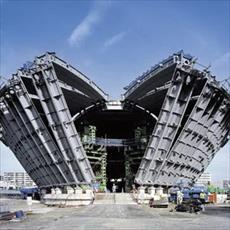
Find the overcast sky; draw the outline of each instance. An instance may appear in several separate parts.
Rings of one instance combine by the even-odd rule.
[[[171,54],[182,49],[187,53],[197,57],[199,62],[207,66],[211,64],[211,70],[218,80],[222,80],[230,76],[230,1],[219,0],[205,1],[132,1],[53,1],[16,1],[0,0],[1,12],[0,32],[1,36],[0,51],[1,49],[0,74],[7,78],[26,62],[32,60],[36,55],[40,55],[47,51],[55,51],[58,56],[67,61],[87,75],[103,89],[110,94],[112,99],[119,98],[123,88],[125,86],[140,74]],[[214,180],[229,179],[230,146],[228,143],[217,155],[208,169],[212,174]],[[22,170],[21,166],[14,157],[10,150],[1,143],[1,171]]]

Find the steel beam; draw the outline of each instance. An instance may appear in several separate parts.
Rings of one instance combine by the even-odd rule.
[[[191,96],[192,95],[193,87],[191,76],[187,73],[178,69],[172,78],[173,79],[170,88],[169,88],[160,112],[158,119],[148,145],[144,156],[135,178],[135,182],[142,184],[153,184],[156,180],[158,175],[158,171],[161,167],[165,160],[168,152],[171,146],[177,132],[184,113],[186,109]]]
[[[79,138],[78,134],[72,121],[72,118],[70,114],[64,97],[58,82],[53,66],[52,65],[47,68],[46,66],[39,71],[33,73],[33,82],[42,105],[44,111],[52,129],[52,131],[57,141],[59,147],[61,151],[64,156],[64,158],[68,160],[69,164],[70,171],[76,182],[85,181],[89,183],[94,179],[94,175],[92,171],[91,167]]]
[[[48,184],[50,183],[47,178],[47,175],[45,175],[43,169],[44,167],[39,160],[35,155],[33,147],[30,141],[27,137],[22,130],[22,129],[19,124],[18,126],[18,121],[14,118],[9,110],[6,102],[1,102],[1,112],[3,113],[1,117],[1,123],[8,134],[7,143],[11,148],[24,167],[28,169],[32,178],[40,185],[44,184]]]

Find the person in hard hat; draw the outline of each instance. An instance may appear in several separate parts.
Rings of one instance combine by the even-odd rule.
[[[202,203],[206,203],[205,202],[206,195],[203,190],[201,190],[200,195],[200,199]]]
[[[204,207],[206,196],[206,195],[203,190],[201,190],[200,195],[200,200],[202,204],[201,207],[202,207],[202,211],[205,211],[205,207]]]

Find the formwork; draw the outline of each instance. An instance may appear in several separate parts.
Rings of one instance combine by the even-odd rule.
[[[193,184],[207,167],[219,149],[227,143],[230,131],[230,95],[227,89],[222,86],[209,71],[197,69],[194,57],[178,52],[154,66],[138,77],[125,88],[125,92],[120,100],[110,100],[108,95],[86,76],[69,64],[57,57],[55,53],[47,53],[26,64],[15,73],[0,89],[0,117],[1,141],[10,148],[29,175],[40,188],[50,189],[54,187],[73,187],[85,185],[98,186],[97,189],[107,189],[112,190],[112,185],[115,181],[121,191],[130,190],[133,184],[154,186],[174,186],[179,179],[184,179]]]

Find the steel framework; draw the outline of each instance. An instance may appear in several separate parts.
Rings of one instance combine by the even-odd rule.
[[[110,178],[120,176],[125,178],[127,186],[131,184],[173,186],[180,177],[193,183],[207,167],[219,149],[228,142],[230,131],[230,96],[228,90],[220,85],[208,71],[196,69],[194,58],[182,52],[178,52],[156,65],[125,87],[125,93],[120,101],[109,101],[108,95],[104,92],[83,74],[64,61],[60,59],[53,53],[47,53],[24,65],[0,90],[0,119],[1,141],[11,149],[24,168],[39,187],[47,187],[86,184],[94,183],[97,178],[95,174],[101,172],[102,183],[106,185],[106,174],[110,174]],[[96,126],[92,135],[82,130]],[[113,158],[117,149],[122,149],[121,157]],[[113,172],[120,169],[124,164],[124,174]],[[116,162],[115,166],[111,162]],[[98,162],[101,167],[97,167]]]

